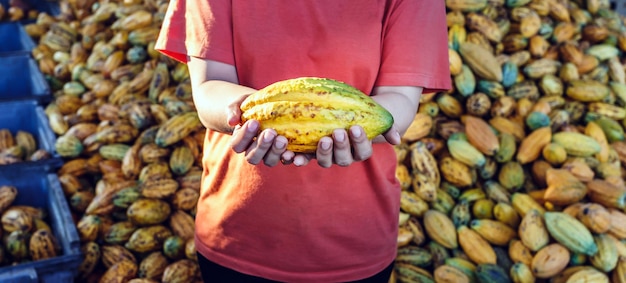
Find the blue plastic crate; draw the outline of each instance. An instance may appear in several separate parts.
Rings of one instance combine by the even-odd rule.
[[[42,106],[38,105],[36,101],[30,100],[22,100],[24,101],[0,102],[0,129],[9,129],[14,136],[18,130],[26,131],[34,135],[38,148],[44,149],[51,154],[51,158],[39,161],[27,161],[6,165],[0,165],[0,170],[7,170],[12,168],[19,169],[26,167],[36,167],[43,171],[52,172],[63,164],[63,160],[56,152],[55,148],[56,136],[51,129],[46,115]]]
[[[626,16],[626,0],[612,0],[610,1],[611,7],[611,9],[614,10],[624,16]]]
[[[48,103],[52,98],[49,86],[44,76],[41,72],[35,60],[29,55],[15,56],[0,57],[0,102],[5,101],[28,100],[34,99],[41,103]]]
[[[19,23],[13,22],[2,22],[0,25],[0,40],[3,44],[0,44],[0,56],[5,56],[24,55],[29,56],[35,46],[35,44],[31,37],[25,32],[24,26]]]
[[[27,168],[19,171],[11,170],[0,170],[0,185],[8,185],[15,186],[18,190],[18,195],[14,203],[18,205],[28,205],[43,208],[48,216],[47,220],[61,248],[61,253],[56,257],[12,266],[0,267],[0,282],[38,282],[51,283],[74,282],[78,267],[82,261],[83,257],[80,247],[80,240],[68,205],[56,174],[43,172],[37,168]]]

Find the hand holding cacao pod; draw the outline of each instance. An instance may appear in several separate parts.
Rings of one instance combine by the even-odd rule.
[[[287,150],[299,153],[312,153],[316,151],[318,142],[322,137],[330,136],[335,129],[348,129],[354,125],[361,125],[369,140],[389,130],[393,124],[393,117],[389,112],[368,96],[350,85],[330,79],[325,78],[303,77],[276,82],[248,96],[241,105],[242,115],[241,119],[243,123],[252,119],[260,121],[260,131],[270,128],[275,130],[278,134],[286,137],[288,141]]]

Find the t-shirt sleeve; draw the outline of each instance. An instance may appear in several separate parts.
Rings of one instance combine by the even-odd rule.
[[[420,86],[424,88],[424,93],[450,89],[451,85],[448,56],[447,41],[447,30],[444,1],[436,0],[398,0],[387,12],[385,24],[383,28],[382,58],[380,70],[376,85],[381,86],[399,85]]]
[[[198,57],[218,61],[229,64],[234,64],[232,26],[231,0],[172,0],[169,4],[155,47],[158,51],[179,61],[187,63],[187,56]]]

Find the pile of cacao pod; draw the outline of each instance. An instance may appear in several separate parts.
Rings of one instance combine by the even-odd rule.
[[[13,135],[9,129],[0,129],[0,165],[5,165],[28,161],[37,161],[51,158],[51,154],[46,150],[38,147],[36,139],[30,132],[19,130]]]
[[[403,185],[398,255],[392,281],[411,282],[626,282],[626,228],[624,170],[626,159],[624,128],[626,124],[626,79],[622,55],[626,48],[626,35],[622,16],[611,10],[609,1],[595,0],[566,1],[556,0],[446,0],[450,67],[454,89],[447,92],[424,95],[413,125],[404,137],[405,143],[396,147],[400,165],[396,174]]]
[[[9,21],[14,22],[18,21],[35,19],[40,12],[37,8],[33,7],[31,0],[9,0],[8,5],[4,5],[0,2],[0,21]]]
[[[0,220],[1,224],[0,235],[2,239],[0,246],[0,267],[4,266],[13,265],[55,257],[61,253],[61,249],[49,225],[46,211],[41,208],[25,205],[18,205],[14,203],[18,193],[18,189],[12,186],[0,186]]]
[[[626,187],[624,183],[626,104],[626,77],[622,55],[626,48],[626,32],[623,18],[610,8],[609,0],[446,0],[452,91],[423,95],[417,115],[402,144],[395,147],[399,163],[397,175],[403,187],[396,267],[389,282],[626,282]],[[67,160],[57,173],[75,216],[85,255],[77,282],[128,281],[193,282],[199,280],[193,245],[193,222],[201,172],[201,147],[204,132],[193,107],[187,67],[157,53],[153,48],[168,0],[138,0],[120,1],[70,0],[59,2],[61,15],[38,14],[36,21],[25,28],[38,43],[32,54],[54,91],[54,101],[45,108],[53,131],[58,135],[57,150]]]
[[[60,15],[39,14],[34,22],[24,26],[27,32],[38,44],[31,52],[53,91],[53,101],[44,107],[50,126],[57,137],[55,149],[65,162],[56,172],[73,214],[85,258],[78,271],[76,282],[125,282],[134,278],[136,282],[195,282],[200,279],[193,240],[195,208],[199,193],[204,129],[199,120],[192,101],[189,75],[186,66],[156,52],[154,45],[168,1],[117,1],[59,1]]]

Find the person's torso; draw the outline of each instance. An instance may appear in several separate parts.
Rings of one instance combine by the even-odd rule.
[[[306,167],[249,165],[242,154],[235,154],[229,147],[229,136],[208,131],[204,152],[205,172],[196,222],[198,250],[208,258],[233,268],[280,280],[308,278],[313,282],[322,282],[329,278],[353,278],[355,274],[376,273],[389,264],[394,257],[399,207],[399,186],[395,177],[396,156],[390,144],[374,144],[374,156],[365,162],[357,162],[346,168],[337,166],[327,169],[319,167],[314,160]],[[304,76],[315,76],[331,78],[349,83],[367,94],[373,89],[381,59],[381,46],[385,1],[307,1],[233,0],[233,40],[235,61],[240,84],[260,88],[279,80]]]

